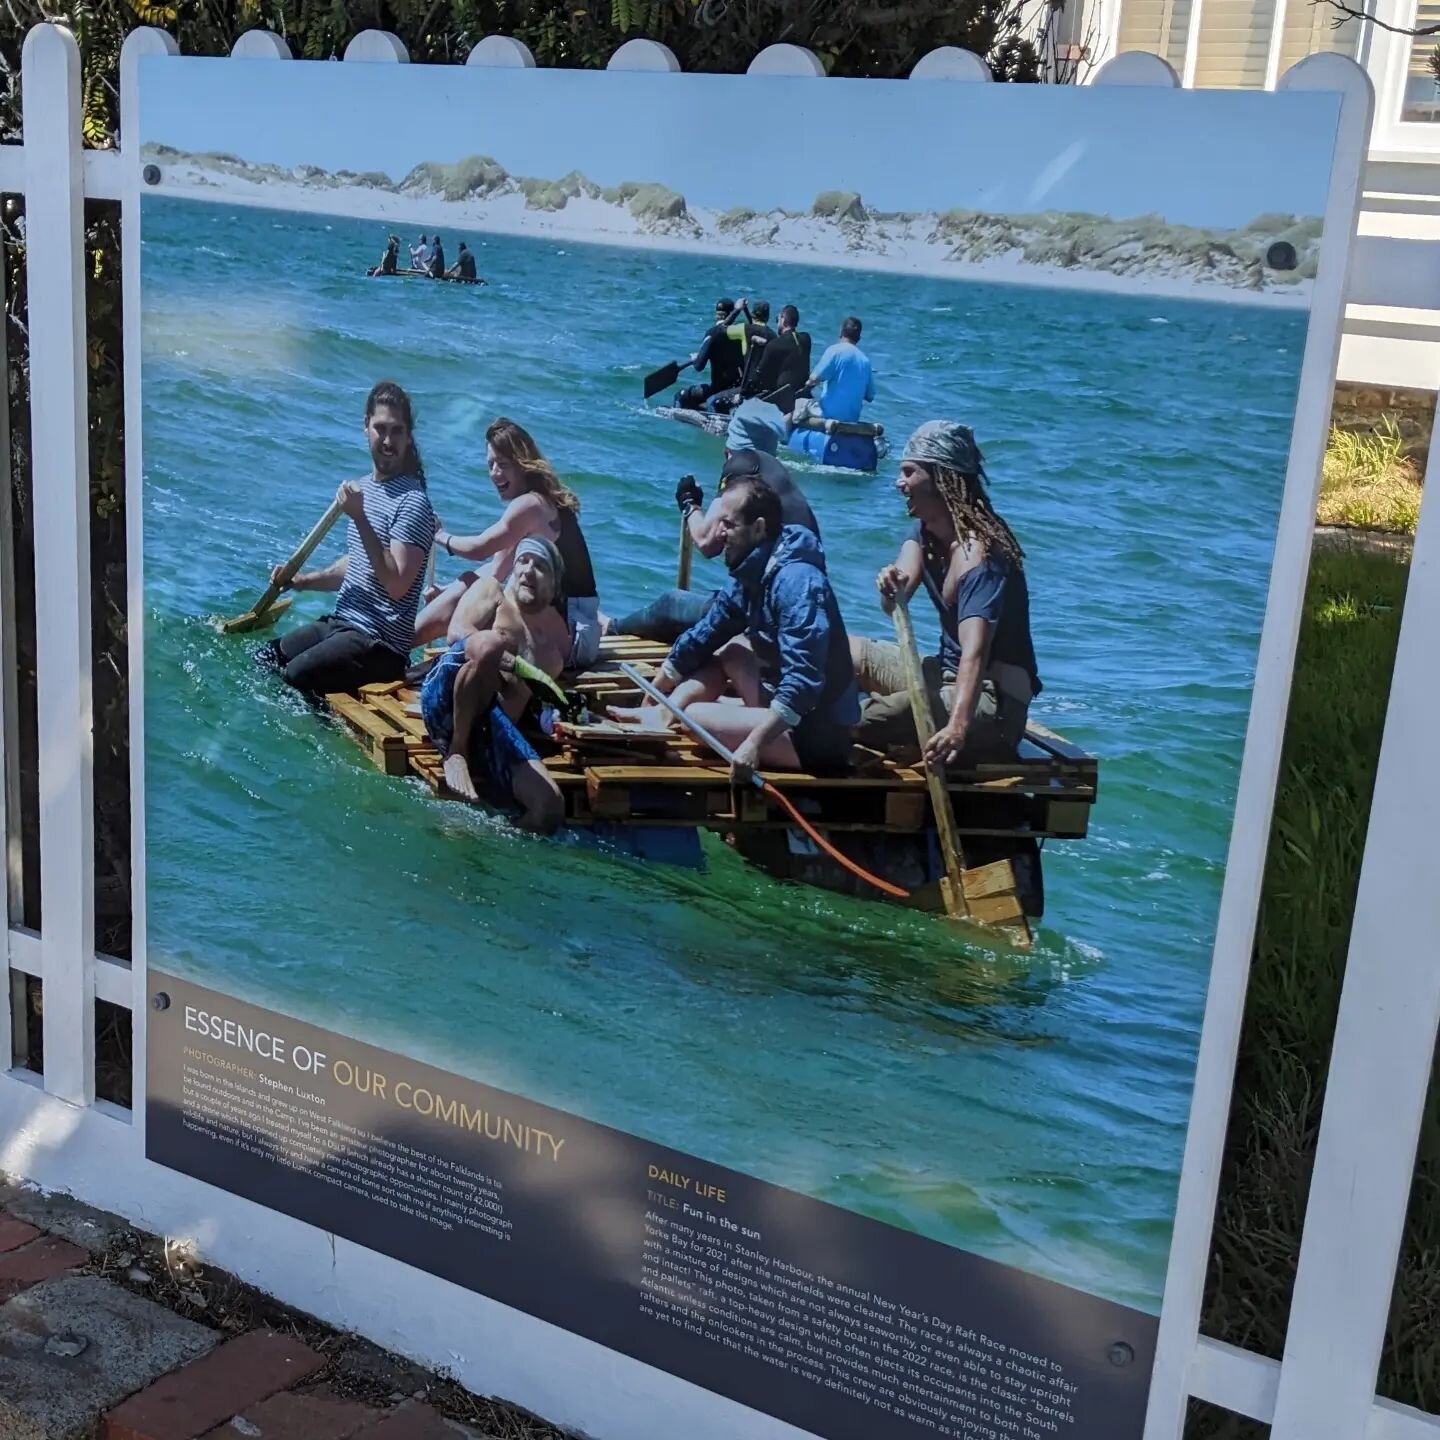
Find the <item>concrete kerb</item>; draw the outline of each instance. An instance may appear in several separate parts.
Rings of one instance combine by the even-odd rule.
[[[0,1176],[0,1219],[15,1242],[0,1258],[21,1288],[0,1306],[0,1440],[86,1440],[105,1432],[109,1415],[160,1382],[162,1390],[192,1365],[237,1339],[265,1331],[290,1336],[325,1357],[320,1372],[296,1377],[292,1400],[273,1405],[267,1419],[326,1413],[336,1422],[359,1407],[371,1413],[353,1440],[418,1440],[421,1435],[457,1440],[487,1440],[496,1430],[540,1440],[583,1440],[501,1399],[476,1396],[447,1377],[309,1317],[187,1254],[178,1262],[170,1242],[138,1230],[124,1218]],[[206,1438],[252,1433],[246,1408]]]
[[[81,1440],[92,1435],[102,1416],[126,1397],[148,1386],[162,1375],[204,1355],[219,1342],[219,1334],[98,1276],[68,1275],[40,1282],[0,1305],[0,1440]]]

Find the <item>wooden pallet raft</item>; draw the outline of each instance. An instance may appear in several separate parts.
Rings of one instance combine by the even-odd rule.
[[[565,679],[566,688],[581,693],[592,715],[583,723],[562,723],[557,731],[558,751],[544,760],[565,801],[566,824],[584,827],[598,823],[707,828],[728,835],[743,850],[767,847],[764,835],[780,837],[794,822],[758,789],[733,786],[728,768],[681,730],[642,731],[601,719],[606,705],[635,703],[640,695],[617,665],[622,659],[651,674],[662,664],[668,647],[653,642],[609,638],[595,666]],[[950,771],[945,779],[963,849],[999,842],[1084,838],[1098,790],[1097,760],[1046,727],[1032,723],[1015,757]],[[923,836],[934,823],[924,772],[857,745],[849,773],[824,777],[800,772],[767,772],[769,779],[824,833]],[[416,688],[397,682],[366,687],[357,695],[327,696],[331,708],[365,754],[385,775],[418,777],[437,796],[450,799],[441,758],[425,732]],[[967,911],[976,922],[1021,930],[1024,920],[1017,876],[1010,860],[998,860],[961,869]],[[914,903],[934,909],[928,884]]]
[[[361,695],[331,694],[325,698],[332,711],[342,720],[361,749],[384,774],[402,777],[410,772],[410,754],[416,743],[412,734],[385,709],[381,708],[374,702],[379,698],[362,691]]]

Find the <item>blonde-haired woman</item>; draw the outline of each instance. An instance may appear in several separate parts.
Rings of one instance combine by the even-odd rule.
[[[495,523],[479,534],[455,535],[441,526],[435,540],[447,553],[474,562],[491,561],[490,575],[503,584],[513,565],[516,546],[529,535],[544,538],[556,545],[564,565],[565,593],[556,602],[565,615],[572,639],[567,665],[576,668],[593,663],[598,654],[600,635],[599,601],[590,554],[579,523],[580,499],[564,484],[529,432],[517,423],[502,416],[486,430],[489,477],[506,509]],[[451,643],[473,632],[474,572],[468,572],[434,596],[415,622],[417,644],[445,636]]]

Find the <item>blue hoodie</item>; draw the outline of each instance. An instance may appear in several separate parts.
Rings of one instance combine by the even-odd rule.
[[[683,679],[701,669],[724,643],[744,633],[758,658],[763,679],[773,694],[769,707],[786,721],[802,744],[807,734],[822,743],[859,722],[859,702],[847,633],[825,570],[824,552],[815,533],[796,525],[785,525],[775,541],[759,544],[734,571],[727,586],[716,594],[704,616],[676,641],[666,665],[673,675]]]

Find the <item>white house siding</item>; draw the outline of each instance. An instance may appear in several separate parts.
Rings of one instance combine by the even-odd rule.
[[[1440,162],[1372,160],[1368,170],[1340,359],[1339,379],[1375,386],[1435,390],[1440,387]]]
[[[1112,53],[1139,49],[1162,55],[1186,82],[1200,87],[1264,88],[1310,53],[1327,51],[1357,56],[1369,71],[1377,89],[1377,115],[1339,366],[1340,380],[1380,388],[1440,389],[1440,86],[1429,71],[1430,40],[1417,43],[1349,18],[1337,26],[1338,11],[1314,0],[1103,0],[1068,0],[1085,6],[1084,32],[1091,37],[1089,75]],[[1395,27],[1440,23],[1440,0],[1369,0],[1373,12]]]

